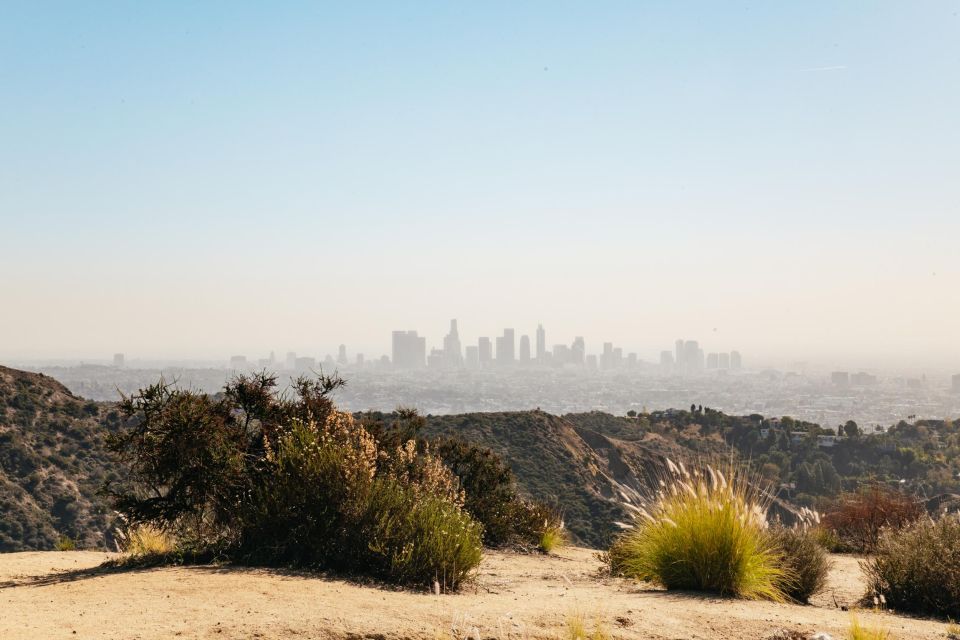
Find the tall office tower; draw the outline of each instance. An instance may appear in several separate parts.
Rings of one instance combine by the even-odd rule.
[[[524,365],[529,365],[531,355],[530,350],[530,338],[526,334],[520,337],[519,350],[519,362]]]
[[[586,356],[585,365],[588,370],[595,370],[598,368],[597,361],[597,356],[593,354]]]
[[[603,350],[600,358],[599,365],[601,370],[607,370],[613,368],[613,345],[610,341],[603,343]]]
[[[469,345],[465,347],[465,364],[468,369],[476,369],[480,367],[479,354],[479,350],[477,346]]]
[[[674,356],[673,352],[666,350],[661,351],[660,358],[660,365],[663,370],[672,370],[674,363]]]
[[[392,361],[395,369],[413,369],[425,367],[426,351],[426,341],[424,337],[420,337],[415,330],[392,332]]]
[[[952,376],[952,391],[955,393],[960,393],[960,374],[956,374]]]
[[[718,369],[718,364],[719,359],[717,353],[708,353],[706,361],[706,369]]]
[[[622,367],[623,361],[623,352],[621,347],[617,347],[613,349],[611,356],[611,368],[617,369]]]
[[[730,369],[738,370],[742,368],[742,360],[741,355],[739,351],[730,351]]]
[[[285,359],[285,368],[292,371],[296,369],[296,363],[297,357],[295,352],[287,352]]]
[[[730,354],[728,353],[724,352],[719,354],[718,368],[726,370],[730,368]]]
[[[543,364],[545,359],[546,353],[545,331],[542,324],[538,324],[536,332],[536,359],[538,363]]]
[[[275,353],[276,352],[272,351],[270,352],[269,361],[272,367],[276,362],[276,358]]]
[[[230,369],[238,370],[247,368],[247,360],[246,356],[240,355],[235,355],[230,358]]]
[[[557,366],[562,366],[571,362],[571,352],[570,348],[563,344],[553,345],[551,361]]]
[[[513,364],[516,358],[515,341],[515,334],[514,329],[508,328],[504,330],[503,336],[496,339],[496,360],[498,365],[503,366]]]
[[[697,341],[685,341],[683,347],[683,369],[690,372],[697,371],[703,368],[703,353],[699,346]]]
[[[363,367],[365,363],[364,354],[359,352],[356,356],[356,365],[359,369]]]
[[[685,342],[682,338],[675,341],[675,361],[676,365],[679,370],[683,370],[685,367],[685,350],[684,348]]]
[[[443,346],[444,362],[451,367],[460,367],[463,363],[463,358],[461,344],[458,333],[457,320],[453,318],[450,322],[450,331],[444,338]]]
[[[637,367],[638,361],[638,355],[634,352],[630,352],[627,356],[626,363],[628,368],[632,369]]]
[[[849,373],[844,371],[837,371],[831,373],[831,381],[834,386],[843,387],[849,386]]]
[[[480,366],[484,368],[490,366],[492,363],[493,358],[492,353],[492,345],[489,337],[480,337],[478,340],[478,359]]]
[[[125,364],[125,357],[123,353],[115,353],[113,356],[113,366],[116,368],[123,368]]]
[[[337,362],[340,365],[348,365],[348,360],[347,356],[346,347],[344,344],[339,344]]]
[[[584,338],[581,336],[577,336],[572,343],[570,356],[571,360],[574,364],[580,365],[584,365],[586,355]]]

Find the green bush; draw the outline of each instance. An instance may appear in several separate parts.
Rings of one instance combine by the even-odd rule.
[[[769,530],[768,534],[773,544],[780,553],[781,564],[786,570],[787,579],[781,584],[781,588],[786,596],[797,602],[807,603],[811,597],[823,591],[831,565],[827,552],[819,542],[816,531],[803,527],[788,528],[784,527],[774,527]]]
[[[669,467],[654,484],[660,485],[639,506],[633,505],[635,513],[633,527],[617,539],[607,555],[613,573],[654,582],[668,589],[699,590],[752,599],[787,600],[782,586],[792,578],[789,570],[782,566],[778,549],[766,532],[765,521],[770,499],[742,471],[731,468],[724,473],[707,466],[692,473],[668,461]]]
[[[218,556],[248,563],[326,568],[372,576],[398,583],[425,586],[437,582],[446,589],[457,589],[480,562],[482,528],[463,508],[464,495],[455,476],[426,446],[421,450],[413,440],[384,447],[349,414],[337,411],[326,395],[337,386],[336,380],[298,383],[299,402],[273,395],[270,377],[240,378],[228,386],[222,399],[157,386],[124,403],[134,426],[111,441],[132,470],[135,491],[114,494],[118,510],[131,526],[152,525],[173,535],[179,550],[193,557]]]
[[[960,617],[960,518],[955,515],[945,515],[935,521],[925,517],[899,529],[889,529],[882,532],[876,545],[873,555],[862,563],[867,576],[869,588],[877,595],[882,595],[891,609],[955,618]]]
[[[464,495],[464,509],[483,526],[483,543],[490,547],[511,547],[526,550],[543,549],[545,539],[557,542],[566,535],[563,521],[556,510],[538,502],[526,500],[519,495],[515,478],[509,467],[490,449],[457,438],[443,437],[427,440],[420,435],[425,426],[425,419],[412,409],[400,408],[390,416],[374,415],[365,416],[365,426],[381,447],[397,447],[411,441],[416,442],[418,450],[430,452],[441,459],[457,478]]]

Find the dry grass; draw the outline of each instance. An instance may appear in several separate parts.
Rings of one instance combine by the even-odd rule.
[[[556,526],[550,525],[542,532],[539,540],[538,547],[541,551],[548,554],[560,548],[565,545],[567,541],[566,532],[562,525]]]
[[[584,613],[578,611],[570,614],[566,617],[564,632],[564,636],[565,640],[610,640],[611,637],[604,624],[601,618],[597,615],[593,620],[591,626],[588,626],[586,617]]]
[[[123,552],[133,557],[141,557],[167,555],[173,552],[176,547],[175,541],[172,535],[156,527],[149,525],[137,525],[126,530],[117,532],[118,545]]]
[[[851,616],[851,621],[847,636],[849,640],[892,640],[891,632],[888,629],[880,627],[870,627],[862,625],[855,614]]]

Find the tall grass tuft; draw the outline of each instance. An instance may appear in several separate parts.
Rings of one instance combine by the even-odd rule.
[[[567,640],[610,640],[610,635],[599,616],[597,616],[593,622],[592,629],[590,629],[587,623],[586,617],[581,611],[575,611],[566,617],[563,637]]]
[[[161,556],[173,553],[176,547],[173,537],[168,533],[154,526],[147,524],[141,524],[122,530],[116,530],[115,535],[119,549],[129,556],[138,558],[156,556]]]
[[[862,625],[857,616],[853,613],[847,635],[847,640],[891,640],[891,634],[889,630],[881,627],[870,627]]]
[[[790,570],[781,564],[779,549],[766,531],[766,517],[771,501],[768,493],[744,470],[731,465],[722,470],[706,464],[690,472],[670,460],[655,480],[656,486],[646,493],[636,492],[632,501],[629,493],[624,493],[634,514],[633,525],[615,541],[608,554],[611,571],[625,576],[651,581],[668,589],[699,590],[750,599],[764,599],[782,602],[788,599],[783,586],[795,580]]]

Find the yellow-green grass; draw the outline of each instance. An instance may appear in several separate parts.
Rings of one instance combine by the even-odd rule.
[[[855,614],[851,616],[851,621],[847,636],[848,640],[891,640],[892,636],[889,630],[881,627],[873,627],[863,626]]]
[[[612,571],[630,577],[651,581],[668,589],[708,591],[747,599],[788,600],[783,587],[794,579],[780,561],[779,551],[766,532],[766,515],[770,502],[769,494],[744,470],[731,465],[721,471],[707,464],[688,472],[683,466],[668,461],[666,470],[656,479],[656,488],[647,496],[637,495],[637,504],[627,503],[635,513],[632,527],[619,537],[608,553]]]

